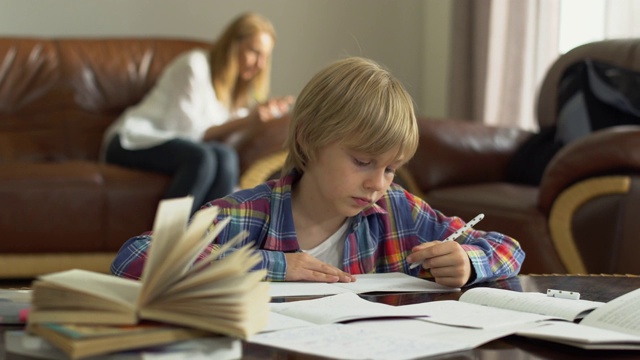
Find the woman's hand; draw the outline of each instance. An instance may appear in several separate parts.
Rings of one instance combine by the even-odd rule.
[[[288,112],[290,108],[294,101],[294,97],[290,96],[282,97],[273,98],[262,104],[258,105],[255,109],[256,119],[261,122],[267,122],[281,117]]]
[[[439,241],[434,241],[416,246],[412,250],[412,254],[407,257],[407,262],[412,263],[421,262],[424,269],[429,269],[438,284],[454,287],[460,287],[464,285],[468,282],[471,275],[471,264],[468,256],[460,244],[454,241],[449,241],[445,242]]]
[[[287,264],[287,268],[285,276],[285,281],[311,281],[332,283],[335,282],[352,282],[356,280],[355,276],[342,271],[339,269],[323,262],[304,252],[298,252],[296,253],[285,253],[285,257]]]

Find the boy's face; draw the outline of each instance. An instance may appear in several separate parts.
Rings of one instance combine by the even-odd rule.
[[[304,173],[305,180],[310,186],[306,190],[315,191],[318,208],[327,211],[331,211],[337,215],[348,217],[354,216],[378,200],[388,189],[394,178],[395,172],[402,164],[402,160],[397,158],[398,154],[397,148],[379,156],[373,156],[351,150],[343,145],[335,143],[319,150],[316,158],[308,163]]]

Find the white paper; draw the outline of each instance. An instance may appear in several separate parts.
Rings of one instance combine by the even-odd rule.
[[[395,306],[368,301],[361,298],[356,294],[352,293],[345,293],[309,300],[305,300],[271,304],[271,311],[294,318],[301,319],[316,324],[326,324],[366,318],[393,317],[399,316],[410,317],[421,316],[418,309],[401,306]]]
[[[331,295],[344,293],[391,292],[435,292],[439,293],[460,291],[460,288],[453,288],[441,285],[434,282],[415,277],[404,273],[396,272],[392,273],[385,273],[363,274],[356,275],[356,281],[351,283],[284,282],[270,282],[270,296],[275,297],[298,296],[312,296]]]
[[[415,310],[415,312],[421,313],[429,317],[422,319],[425,321],[453,326],[466,327],[480,329],[488,329],[537,322],[553,318],[555,317],[502,309],[486,306],[450,300],[443,300],[407,305],[401,307]]]
[[[539,326],[538,324],[528,323],[499,327],[495,327],[491,329],[477,329],[457,327],[438,324],[414,319],[385,319],[381,320],[365,320],[348,324],[351,326],[355,326],[398,334],[405,336],[410,336],[424,338],[429,338],[430,340],[446,342],[460,342],[471,348],[475,348],[494,340],[511,335],[521,330]]]
[[[317,325],[311,322],[304,320],[281,314],[277,312],[271,311],[269,317],[267,325],[261,332],[267,332],[295,328],[303,327],[307,327]]]
[[[421,337],[407,336],[390,332],[344,324],[328,324],[305,328],[294,329],[258,334],[251,337],[247,340],[251,342],[329,358],[344,359],[387,359],[391,360],[408,359],[413,359],[471,349],[459,341],[448,342]]]

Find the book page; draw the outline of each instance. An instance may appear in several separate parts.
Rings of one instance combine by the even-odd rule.
[[[184,198],[168,199],[160,201],[154,221],[152,240],[149,246],[147,257],[141,277],[141,281],[149,286],[153,286],[149,282],[152,275],[156,274],[156,269],[161,266],[167,257],[175,248],[175,244],[185,231],[193,201],[193,197],[182,197]]]
[[[141,307],[153,299],[159,294],[163,292],[165,287],[169,285],[170,276],[177,276],[174,271],[172,275],[168,275],[166,270],[167,266],[180,266],[167,260],[170,256],[179,250],[179,241],[187,229],[187,225],[193,201],[193,197],[184,197],[180,198],[168,199],[160,201],[154,221],[153,230],[153,236],[148,248],[147,257],[142,273],[141,280],[144,285],[137,307]]]
[[[229,279],[241,277],[247,277],[250,270],[261,261],[260,254],[255,252],[247,245],[235,251],[227,257],[219,260],[215,260],[205,267],[201,267],[197,272],[188,272],[189,276],[184,278],[166,291],[158,300],[164,301],[164,299],[179,294],[189,292],[225,290],[238,291],[239,287],[233,283],[226,285],[225,284]]]
[[[467,290],[460,298],[460,301],[495,307],[499,308],[545,315],[552,316],[571,321],[582,318],[589,312],[604,304],[603,303],[585,300],[575,300],[550,297],[543,293],[531,292],[520,292],[502,289],[488,288],[481,287]]]
[[[58,287],[92,295],[101,298],[106,299],[121,306],[134,310],[136,301],[141,289],[141,283],[137,281],[80,269],[71,270],[39,276],[40,280]],[[33,295],[37,297],[37,290],[35,290]]]
[[[594,311],[582,320],[580,324],[617,331],[638,336],[640,336],[640,289],[638,289],[612,300]]]

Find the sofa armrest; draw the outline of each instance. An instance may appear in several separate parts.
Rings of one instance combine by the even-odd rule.
[[[612,127],[598,131],[587,137],[575,141],[561,149],[550,162],[544,172],[540,188],[538,205],[543,212],[548,215],[550,210],[559,194],[573,184],[585,179],[596,176],[640,173],[640,126],[630,125]]]
[[[420,141],[418,149],[414,157],[407,165],[417,184],[425,193],[434,188],[451,185],[484,182],[498,182],[505,181],[507,164],[519,145],[533,133],[514,128],[488,126],[483,124],[451,119],[443,120],[438,119],[418,118],[418,124],[420,135]]]

